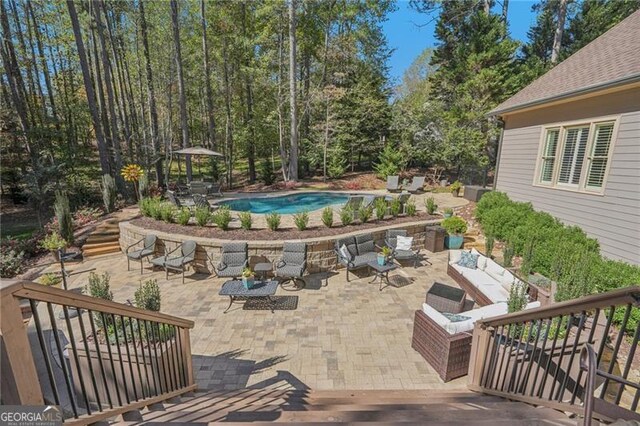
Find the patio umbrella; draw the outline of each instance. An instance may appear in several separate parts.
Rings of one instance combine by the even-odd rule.
[[[181,149],[172,152],[176,154],[188,156],[195,155],[200,156],[219,157],[223,157],[225,156],[221,153],[201,147],[190,147]],[[199,169],[200,171],[200,162],[198,162]]]

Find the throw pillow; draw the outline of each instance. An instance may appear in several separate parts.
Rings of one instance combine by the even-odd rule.
[[[348,260],[351,260],[352,256],[347,247],[343,244],[340,249],[340,252],[343,257]]]
[[[396,247],[397,250],[411,250],[413,239],[413,237],[398,236],[397,238]]]
[[[461,257],[459,261],[458,260],[458,265],[471,269],[476,269],[477,267],[478,257],[479,256],[467,251],[463,251],[461,254]]]
[[[471,317],[458,314],[443,312],[442,315],[444,316],[452,322],[458,322],[465,321],[471,319]]]

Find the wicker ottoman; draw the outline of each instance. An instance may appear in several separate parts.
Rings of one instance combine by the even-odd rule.
[[[466,297],[466,293],[464,290],[446,285],[435,281],[427,293],[426,298],[426,303],[435,309],[440,312],[459,313],[463,311]]]

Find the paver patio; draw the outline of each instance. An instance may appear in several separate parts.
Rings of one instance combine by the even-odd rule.
[[[414,312],[421,307],[428,289],[435,280],[456,286],[446,273],[447,252],[428,254],[434,265],[415,268],[408,265],[393,273],[412,280],[411,284],[399,288],[389,287],[379,292],[377,283],[369,284],[371,276],[362,270],[362,278],[346,282],[344,269],[330,276],[326,288],[324,275],[309,276],[305,290],[290,293],[279,288],[276,296],[298,297],[296,310],[245,310],[241,304],[235,304],[227,314],[222,313],[228,304],[228,298],[219,296],[218,292],[224,280],[200,274],[187,276],[186,282],[182,284],[180,275],[171,275],[167,281],[162,270],[152,272],[148,264],[142,277],[137,270],[127,272],[125,255],[117,254],[94,258],[70,267],[73,271],[83,271],[94,268],[99,273],[106,271],[111,274],[111,285],[115,301],[122,302],[133,298],[134,292],[142,280],[157,278],[162,294],[162,312],[193,320],[195,324],[191,337],[194,371],[199,387],[205,389],[236,389],[248,386],[265,387],[281,379],[298,388],[307,386],[314,389],[453,389],[466,388],[466,377],[445,384],[420,355],[411,348],[411,340]],[[88,272],[70,276],[70,288],[86,285]]]

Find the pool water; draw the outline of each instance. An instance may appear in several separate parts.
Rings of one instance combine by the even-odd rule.
[[[252,213],[262,214],[274,212],[282,214],[293,214],[305,211],[311,211],[320,209],[330,205],[343,204],[348,200],[349,194],[329,193],[301,193],[282,196],[265,197],[255,197],[222,201],[217,204],[228,206],[231,210],[238,211],[248,211]]]

